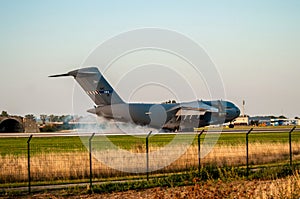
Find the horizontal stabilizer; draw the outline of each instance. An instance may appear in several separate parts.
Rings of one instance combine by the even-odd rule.
[[[51,75],[47,77],[58,77],[67,76],[71,76],[71,75],[67,73],[65,74]]]
[[[75,79],[83,89],[86,93],[94,102],[97,106],[103,105],[107,105],[124,103],[124,102],[114,90],[110,84],[108,82],[102,75],[98,69],[99,68],[93,67],[85,67],[87,68],[83,68],[76,70],[74,70],[64,74],[52,75],[48,77],[56,77],[71,76],[75,78]]]

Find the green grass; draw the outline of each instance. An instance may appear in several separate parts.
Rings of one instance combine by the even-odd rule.
[[[44,152],[53,152],[53,151],[57,152],[78,151],[82,151],[86,150],[79,137],[39,137],[35,138],[33,137],[30,143],[30,150],[32,154],[34,154]],[[20,155],[27,154],[27,142],[28,138],[0,138],[0,155],[9,155],[7,154],[16,155]]]

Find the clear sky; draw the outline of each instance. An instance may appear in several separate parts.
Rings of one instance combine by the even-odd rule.
[[[49,114],[72,114],[72,102],[74,81],[70,79],[49,79],[48,75],[65,72],[78,68],[89,54],[96,46],[115,35],[129,30],[146,27],[154,27],[170,29],[181,33],[191,38],[204,48],[216,65],[223,80],[227,99],[241,106],[243,98],[246,102],[246,113],[252,115],[285,115],[289,117],[300,116],[300,95],[299,91],[300,81],[300,1],[259,0],[255,1],[177,1],[173,0],[167,1],[82,1],[66,0],[32,1],[2,0],[0,8],[0,64],[1,68],[0,79],[0,110],[5,110],[12,114],[24,115],[30,113],[37,115],[44,113]]]

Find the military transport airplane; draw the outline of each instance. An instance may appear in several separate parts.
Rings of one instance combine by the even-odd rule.
[[[73,76],[87,94],[93,100],[95,107],[87,111],[89,112],[108,119],[113,119],[117,121],[128,122],[134,123],[140,125],[147,125],[154,128],[175,131],[179,130],[182,131],[192,130],[195,128],[224,123],[231,122],[240,115],[240,109],[231,102],[222,100],[206,101],[198,100],[190,102],[185,102],[177,103],[173,101],[169,103],[156,104],[150,103],[125,103],[103,76],[96,67],[86,67],[63,74],[48,76],[50,77]]]

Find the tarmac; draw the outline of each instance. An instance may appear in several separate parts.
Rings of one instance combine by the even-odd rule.
[[[246,133],[252,128],[253,128],[252,133],[281,133],[288,132],[292,130],[293,126],[279,127],[253,127],[249,126],[249,128],[245,127],[241,128],[217,128],[213,127],[209,128],[204,128],[206,134],[207,133],[217,133],[215,134],[224,133]],[[12,137],[16,138],[21,137],[30,137],[31,134],[35,137],[65,137],[88,136],[92,135],[93,132],[78,131],[72,131],[70,132],[51,132],[29,133],[0,133],[0,138],[7,137]],[[139,133],[129,134],[121,131],[119,132],[114,132],[110,133],[107,129],[106,131],[100,132],[95,132],[97,136],[98,135],[108,136],[111,135],[117,136],[118,135],[146,135],[149,133],[147,132],[143,133]],[[156,132],[156,134],[197,134],[201,132],[201,128],[200,131],[194,132]],[[300,127],[298,125],[298,127],[293,130],[295,131],[300,131]]]

